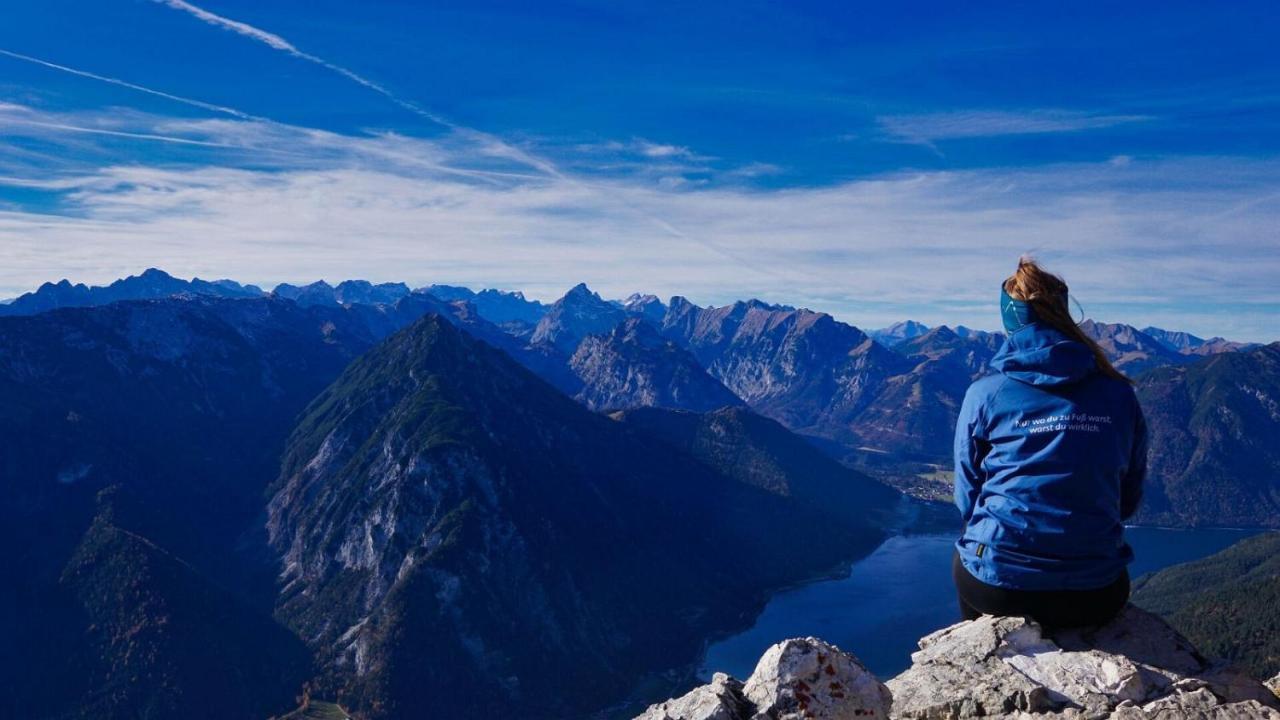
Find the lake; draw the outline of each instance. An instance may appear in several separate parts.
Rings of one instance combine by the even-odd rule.
[[[816,635],[857,656],[871,671],[884,680],[895,675],[910,665],[910,653],[917,649],[916,641],[925,634],[959,621],[951,575],[951,555],[956,533],[892,536],[868,556],[853,563],[848,577],[816,582],[781,592],[772,598],[752,628],[710,646],[699,674],[706,680],[715,672],[724,672],[745,680],[765,649],[784,638]],[[1132,578],[1172,565],[1204,557],[1258,532],[1254,530],[1127,528],[1126,536],[1136,555],[1130,569]]]

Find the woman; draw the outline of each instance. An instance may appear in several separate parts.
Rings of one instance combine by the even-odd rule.
[[[1123,522],[1138,509],[1146,467],[1146,426],[1130,380],[1113,367],[1097,344],[1079,329],[1069,313],[1067,283],[1025,257],[1001,288],[1001,309],[1007,340],[990,364],[998,372],[973,382],[964,399],[955,435],[955,499],[964,519],[964,531],[956,546],[952,569],[963,616],[971,620],[982,614],[1029,616],[1049,628],[1103,624],[1123,608],[1130,592],[1127,565],[1134,555],[1123,539]]]

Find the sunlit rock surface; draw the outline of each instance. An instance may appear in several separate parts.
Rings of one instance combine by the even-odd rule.
[[[1028,619],[984,617],[943,629],[921,639],[910,668],[882,685],[855,657],[815,638],[788,640],[767,650],[752,676],[742,684],[724,675],[678,699],[652,707],[637,720],[753,720],[795,718],[826,720],[872,717],[918,720],[965,720],[969,718],[1157,719],[1280,720],[1280,699],[1273,693],[1280,676],[1264,684],[1227,665],[1207,659],[1160,618],[1131,606],[1104,627],[1048,634]]]

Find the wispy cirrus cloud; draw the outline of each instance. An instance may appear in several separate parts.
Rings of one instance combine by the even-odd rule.
[[[1079,132],[1153,120],[1148,115],[1097,113],[1058,109],[1036,109],[1020,111],[990,110],[974,110],[880,116],[876,121],[885,136],[895,141],[927,145],[943,140],[1020,135]]]

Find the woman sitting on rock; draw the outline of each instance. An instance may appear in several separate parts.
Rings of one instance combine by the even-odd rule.
[[[1146,467],[1147,429],[1130,380],[1113,367],[1097,344],[1078,327],[1069,313],[1067,284],[1026,257],[1001,288],[1001,311],[1007,339],[991,364],[996,373],[975,381],[964,398],[955,434],[955,499],[964,520],[964,531],[956,546],[953,573],[963,617],[971,620],[982,614],[1027,616],[1051,628],[1103,624],[1123,608],[1130,592],[1127,565],[1134,555],[1124,539],[1124,523],[1138,508]]]

